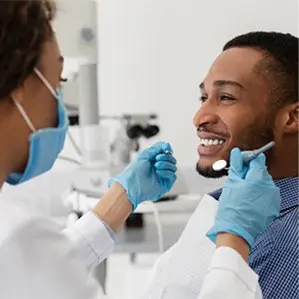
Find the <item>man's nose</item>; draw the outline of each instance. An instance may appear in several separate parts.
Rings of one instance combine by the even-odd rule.
[[[200,108],[195,115],[193,119],[193,123],[196,128],[206,125],[216,124],[218,121],[218,117],[216,112],[215,109],[212,108],[210,104],[209,106],[208,103],[203,103]]]

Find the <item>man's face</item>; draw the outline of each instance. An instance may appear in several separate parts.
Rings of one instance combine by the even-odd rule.
[[[197,164],[197,171],[202,175],[208,177],[220,177],[227,174],[226,170],[218,171],[214,171],[212,167],[213,163],[219,159],[223,159],[229,162],[230,151],[235,147],[239,147],[242,150],[251,150],[259,147],[274,139],[273,127],[274,125],[274,114],[270,111],[269,98],[269,88],[266,80],[255,72],[254,68],[263,57],[261,52],[250,48],[232,48],[224,52],[216,59],[200,87],[201,91],[201,107],[194,117],[194,124],[197,130],[200,141],[198,151],[200,158]]]

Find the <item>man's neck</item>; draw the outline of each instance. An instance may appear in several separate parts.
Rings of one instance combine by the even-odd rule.
[[[298,177],[298,147],[294,148],[286,146],[283,153],[276,153],[276,156],[273,156],[270,164],[268,168],[271,175],[275,180],[280,179],[291,177]]]

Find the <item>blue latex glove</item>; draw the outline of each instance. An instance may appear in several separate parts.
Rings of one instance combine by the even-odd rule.
[[[141,152],[138,156],[135,161],[128,165],[128,167],[119,175],[109,181],[109,187],[115,182],[117,182],[123,186],[127,193],[129,199],[133,206],[133,210],[137,209],[138,204],[144,201],[150,200],[151,201],[155,201],[159,199],[172,188],[176,180],[176,160],[171,153],[166,152],[172,152],[172,149],[169,143],[160,142]]]
[[[266,159],[264,154],[261,154],[256,158],[249,162],[249,165],[245,165],[241,151],[237,147],[231,151],[229,174],[227,181],[225,182],[223,190],[219,200],[219,206],[214,225],[206,235],[214,242],[216,242],[216,237],[218,233],[225,232],[231,233],[239,236],[246,240],[250,247],[252,247],[255,239],[259,233],[263,232],[275,218],[279,215],[281,199],[279,189],[275,185],[272,178],[268,172],[265,163]]]

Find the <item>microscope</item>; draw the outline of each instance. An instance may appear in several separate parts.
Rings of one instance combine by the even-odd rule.
[[[153,114],[125,114],[120,117],[120,127],[117,131],[113,142],[111,146],[111,171],[117,173],[121,171],[131,162],[132,154],[138,152],[140,148],[140,139],[143,138],[149,139],[157,135],[160,131],[160,127],[152,122],[157,119],[157,115]]]

